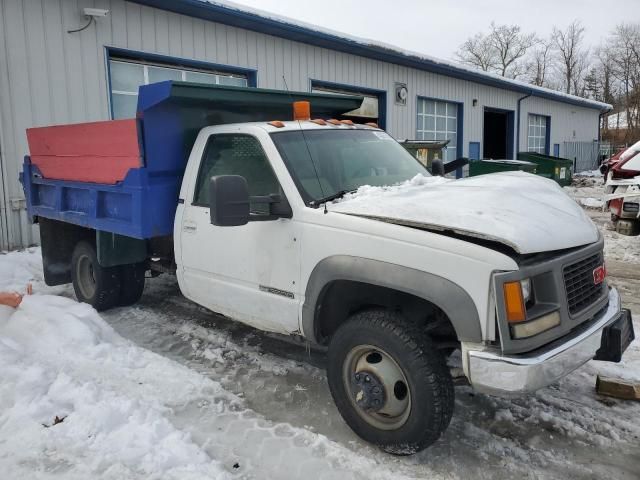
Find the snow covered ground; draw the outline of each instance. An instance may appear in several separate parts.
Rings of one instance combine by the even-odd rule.
[[[35,293],[16,311],[0,306],[0,478],[127,479],[131,478],[186,479],[223,478],[445,478],[580,478],[640,479],[640,404],[597,396],[594,391],[596,373],[640,380],[640,345],[636,340],[620,365],[592,361],[562,381],[527,398],[508,400],[473,393],[469,387],[456,387],[456,409],[451,427],[433,447],[412,457],[393,458],[359,440],[342,421],[327,390],[323,354],[312,352],[210,313],[183,298],[171,278],[150,279],[141,302],[134,307],[117,309],[101,314],[73,301],[70,286],[47,288],[42,281],[39,249],[0,255],[0,289],[21,289],[32,280]],[[640,332],[640,238],[624,237],[606,229],[607,214],[580,199],[601,198],[602,182],[594,177],[577,179],[577,186],[567,188],[605,234],[607,263],[611,283],[617,286],[634,312],[636,332]]]

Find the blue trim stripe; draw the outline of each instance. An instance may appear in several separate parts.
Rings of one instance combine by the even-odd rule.
[[[257,14],[200,0],[130,0],[132,2],[181,14],[241,28],[364,57],[417,69],[450,77],[499,88],[524,93],[530,93],[537,97],[598,110],[604,112],[611,110],[611,106],[576,97],[571,98],[559,93],[533,86],[521,85],[508,80],[465,69],[448,64],[407,54],[382,46],[360,43],[351,39],[271,18],[264,17]]]

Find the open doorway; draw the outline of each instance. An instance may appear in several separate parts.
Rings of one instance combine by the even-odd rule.
[[[513,147],[514,139],[514,111],[486,108],[485,107],[484,114],[483,145],[483,158],[488,159],[514,159]]]

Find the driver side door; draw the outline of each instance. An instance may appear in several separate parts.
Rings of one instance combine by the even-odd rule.
[[[250,197],[274,194],[284,196],[278,180],[258,139],[251,135],[236,132],[212,134],[207,140],[198,170],[198,174],[185,199],[181,230],[183,280],[185,293],[189,298],[208,308],[263,330],[290,333],[298,330],[300,253],[298,226],[292,218],[273,218],[269,216],[269,204],[251,204],[251,221],[245,225],[226,227],[211,225],[208,200],[210,177],[220,175],[241,175],[247,180]]]

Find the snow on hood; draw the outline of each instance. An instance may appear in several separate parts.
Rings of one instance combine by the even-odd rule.
[[[451,230],[459,234],[496,241],[508,245],[521,254],[525,254],[564,249],[592,243],[598,240],[598,230],[579,205],[574,201],[553,181],[523,172],[504,172],[457,180],[418,175],[414,179],[395,186],[387,187],[364,186],[331,206],[331,211],[360,216],[406,225],[438,230]]]

